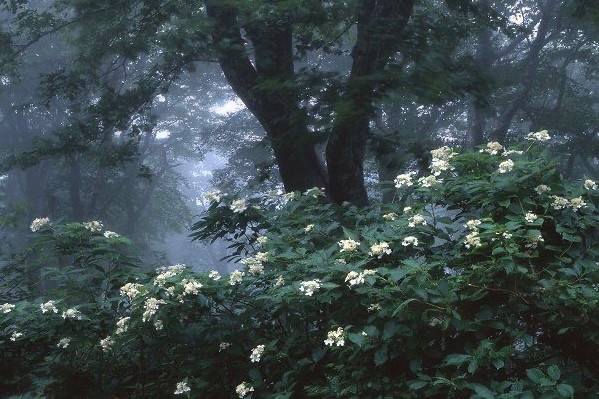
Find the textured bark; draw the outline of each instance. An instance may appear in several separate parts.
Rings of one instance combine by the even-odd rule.
[[[353,62],[346,93],[340,99],[336,108],[336,117],[326,150],[326,155],[329,178],[329,195],[337,204],[346,201],[361,205],[367,205],[368,199],[364,183],[363,166],[373,109],[373,102],[375,95],[373,75],[382,72],[390,58],[398,51],[400,35],[407,23],[413,9],[413,0],[389,0],[385,1],[363,0],[358,3],[357,15],[358,29],[357,40],[352,52]]]
[[[283,26],[251,26],[246,28],[255,49],[255,68],[248,56],[237,19],[237,12],[234,8],[218,6],[216,2],[207,6],[208,15],[214,19],[215,25],[213,36],[215,43],[219,48],[219,62],[225,76],[231,87],[261,124],[271,141],[283,183],[286,191],[303,191],[309,188],[326,186],[326,173],[317,154],[313,140],[306,126],[306,117],[300,108],[294,91],[281,84],[294,75],[290,27]],[[269,89],[275,85],[277,89]]]

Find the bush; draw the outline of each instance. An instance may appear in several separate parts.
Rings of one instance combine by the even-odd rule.
[[[52,287],[63,295],[5,305],[0,315],[2,363],[14,365],[14,373],[4,380],[4,389],[31,397],[186,397],[334,398],[554,398],[591,397],[599,392],[599,291],[597,187],[593,181],[564,183],[543,146],[541,135],[526,148],[506,150],[492,142],[478,152],[460,154],[446,147],[433,151],[430,175],[419,177],[412,173],[397,176],[395,202],[362,208],[327,204],[318,189],[289,194],[277,200],[243,203],[228,195],[214,194],[207,216],[195,226],[195,237],[230,237],[243,265],[227,277],[213,272],[199,274],[181,265],[165,267],[152,274],[124,272],[113,278],[113,271],[90,285],[95,287],[86,302],[73,302],[69,290]],[[69,306],[82,312],[82,319],[63,317]],[[79,276],[88,275],[89,266],[76,269]],[[97,246],[104,242],[97,232]]]

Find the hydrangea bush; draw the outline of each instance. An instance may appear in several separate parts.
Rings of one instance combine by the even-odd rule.
[[[557,398],[592,397],[599,394],[599,290],[597,184],[591,180],[564,182],[542,145],[546,135],[531,136],[525,147],[509,149],[492,142],[475,152],[461,153],[446,146],[432,152],[431,170],[420,174],[408,170],[395,179],[396,201],[364,208],[329,204],[318,189],[258,202],[213,192],[207,216],[195,226],[195,237],[229,237],[238,256],[239,268],[226,277],[212,271],[199,274],[182,265],[167,266],[147,275],[129,272],[119,274],[91,293],[84,307],[74,303],[67,289],[39,299],[8,302],[0,307],[0,342],[3,361],[16,367],[4,383],[4,390],[28,396],[86,397],[335,398]],[[110,240],[94,230],[96,238]]]

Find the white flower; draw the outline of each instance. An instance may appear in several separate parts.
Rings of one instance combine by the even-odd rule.
[[[215,270],[211,270],[208,274],[208,277],[213,280],[216,281],[217,281],[222,278],[219,272]]]
[[[476,219],[472,220],[470,220],[463,226],[466,227],[472,231],[478,231],[478,226],[481,225],[482,222],[480,220]]]
[[[490,142],[486,144],[486,148],[479,151],[482,153],[483,151],[492,155],[496,155],[504,148],[500,143],[496,142]]]
[[[11,335],[10,340],[14,342],[19,338],[23,336],[23,333],[15,331],[13,331]]]
[[[304,228],[304,232],[306,233],[309,233],[315,226],[314,224],[309,224]]]
[[[300,283],[300,287],[299,290],[305,294],[307,296],[312,296],[314,292],[321,288],[321,282],[318,278],[314,280],[304,281]]]
[[[395,186],[396,188],[400,188],[404,186],[411,186],[413,185],[412,176],[416,174],[413,172],[408,172],[410,173],[402,174],[398,175],[394,180]]]
[[[477,230],[475,230],[467,235],[465,240],[464,245],[467,249],[479,247],[482,245],[480,237]]]
[[[542,184],[535,188],[535,191],[539,194],[545,193],[551,191],[551,189],[549,186]]]
[[[240,399],[241,399],[248,395],[249,393],[254,392],[254,388],[249,385],[245,382],[240,383],[242,384],[237,385],[236,390],[236,392]]]
[[[151,298],[146,299],[145,303],[144,304],[144,308],[145,310],[142,316],[142,321],[145,322],[149,320],[158,310],[160,305],[162,304],[166,304],[167,303],[163,300],[151,297]]]
[[[217,203],[221,201],[222,197],[223,194],[219,191],[218,190],[214,191],[211,191],[204,194],[204,199],[210,203]]]
[[[99,221],[93,221],[89,222],[84,222],[83,225],[86,229],[92,232],[99,232],[101,231],[103,227],[103,223]]]
[[[428,176],[419,178],[418,180],[419,184],[423,187],[428,188],[435,186],[441,182],[442,182],[442,180],[438,180],[435,175],[430,175]]]
[[[71,340],[72,339],[67,337],[65,338],[60,339],[56,346],[59,348],[67,348],[70,343]]]
[[[252,349],[250,356],[251,363],[252,362],[259,362],[263,353],[264,353],[265,347],[264,345],[259,345]]]
[[[533,223],[537,220],[538,216],[535,213],[531,212],[527,212],[524,218],[525,218],[526,222],[529,223]]]
[[[369,311],[377,311],[382,310],[382,306],[378,303],[374,303],[370,305],[369,306],[367,309]]]
[[[340,252],[350,252],[355,251],[360,244],[360,243],[352,239],[349,239],[345,240],[341,240],[337,243],[341,248]]]
[[[120,290],[120,294],[127,297],[131,300],[135,299],[137,296],[141,294],[141,289],[143,286],[142,284],[134,283],[126,283]]]
[[[105,238],[109,239],[113,238],[117,238],[121,236],[120,235],[114,232],[110,231],[105,231],[103,235],[104,235]]]
[[[223,351],[221,350],[226,350],[230,345],[231,347],[231,343],[227,342],[221,342],[219,345],[219,352]]]
[[[163,321],[161,320],[155,320],[154,323],[154,327],[156,331],[162,330],[164,326]]]
[[[239,199],[232,201],[230,208],[234,213],[243,213],[247,208],[246,201],[243,199]]]
[[[425,219],[422,215],[417,214],[409,218],[408,223],[409,221],[408,226],[410,227],[414,227],[418,225],[426,225],[427,223]]]
[[[81,312],[75,309],[70,308],[64,311],[63,310],[62,317],[63,319],[67,319],[68,318],[80,320],[82,319],[82,315]]]
[[[570,200],[570,204],[569,204],[572,208],[575,211],[581,208],[586,207],[587,203],[583,201],[582,197],[579,196]]]
[[[15,304],[5,303],[1,305],[0,306],[0,313],[5,313],[3,314],[9,313],[15,308]]]
[[[398,217],[398,215],[396,213],[392,212],[390,213],[389,213],[382,215],[383,219],[391,221],[395,221]]]
[[[500,173],[506,173],[512,171],[514,166],[514,162],[510,159],[504,161],[499,164],[498,171]]]
[[[30,228],[32,232],[36,232],[47,226],[50,222],[50,220],[47,216],[43,218],[37,218],[33,220],[30,226]]]
[[[176,389],[174,392],[175,395],[183,394],[190,391],[191,389],[187,384],[187,382],[183,381],[182,382],[178,382],[176,385]]]
[[[345,282],[349,282],[350,287],[354,285],[363,284],[364,282],[364,277],[362,273],[359,273],[355,271],[350,271],[347,275],[345,279]]]
[[[101,340],[100,341],[100,346],[101,346],[103,351],[106,352],[108,352],[114,344],[114,340],[113,339],[110,335],[105,338]]]
[[[202,286],[202,284],[195,280],[193,280],[183,279],[181,283],[183,285],[184,295],[197,295],[199,291],[199,290]]]
[[[544,142],[550,140],[551,138],[547,130],[543,130],[541,131],[527,134],[526,139],[532,141]]]
[[[380,243],[372,245],[370,248],[369,256],[376,256],[380,259],[384,255],[388,255],[392,252],[387,242],[380,242]]]
[[[285,283],[285,281],[282,275],[279,275],[276,280],[274,286],[275,287],[277,288],[283,286]]]
[[[557,196],[553,195],[555,196],[552,196],[552,207],[556,210],[560,210],[565,208],[569,206],[571,202],[567,199],[563,197]]]
[[[58,313],[58,310],[55,305],[55,301],[51,300],[50,301],[40,304],[40,308],[43,314],[44,313],[50,312],[57,313]]]
[[[585,179],[584,185],[583,185],[586,190],[597,190],[598,186],[596,182],[592,180],[588,179],[586,181]]]
[[[245,276],[245,272],[235,269],[234,271],[230,273],[229,277],[229,281],[230,285],[234,285],[239,284],[242,282],[242,278]]]
[[[407,246],[411,245],[414,246],[418,246],[418,240],[416,237],[412,236],[408,236],[404,238],[403,237],[402,244],[403,246]]]
[[[307,190],[302,194],[305,196],[311,196],[314,198],[318,198],[316,197],[320,196],[324,195],[324,189],[316,187],[314,187]]]
[[[124,333],[128,330],[128,326],[130,319],[130,317],[123,317],[118,320],[116,324],[117,328],[115,332],[116,335]]]
[[[338,326],[337,330],[327,332],[327,338],[328,339],[324,340],[325,345],[330,346],[336,345],[337,346],[344,346],[345,342],[344,337],[344,332],[343,328],[339,327]]]

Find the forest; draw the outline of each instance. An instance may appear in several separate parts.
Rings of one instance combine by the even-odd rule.
[[[506,399],[599,398],[599,1],[585,0],[0,0],[0,398],[361,398]]]

